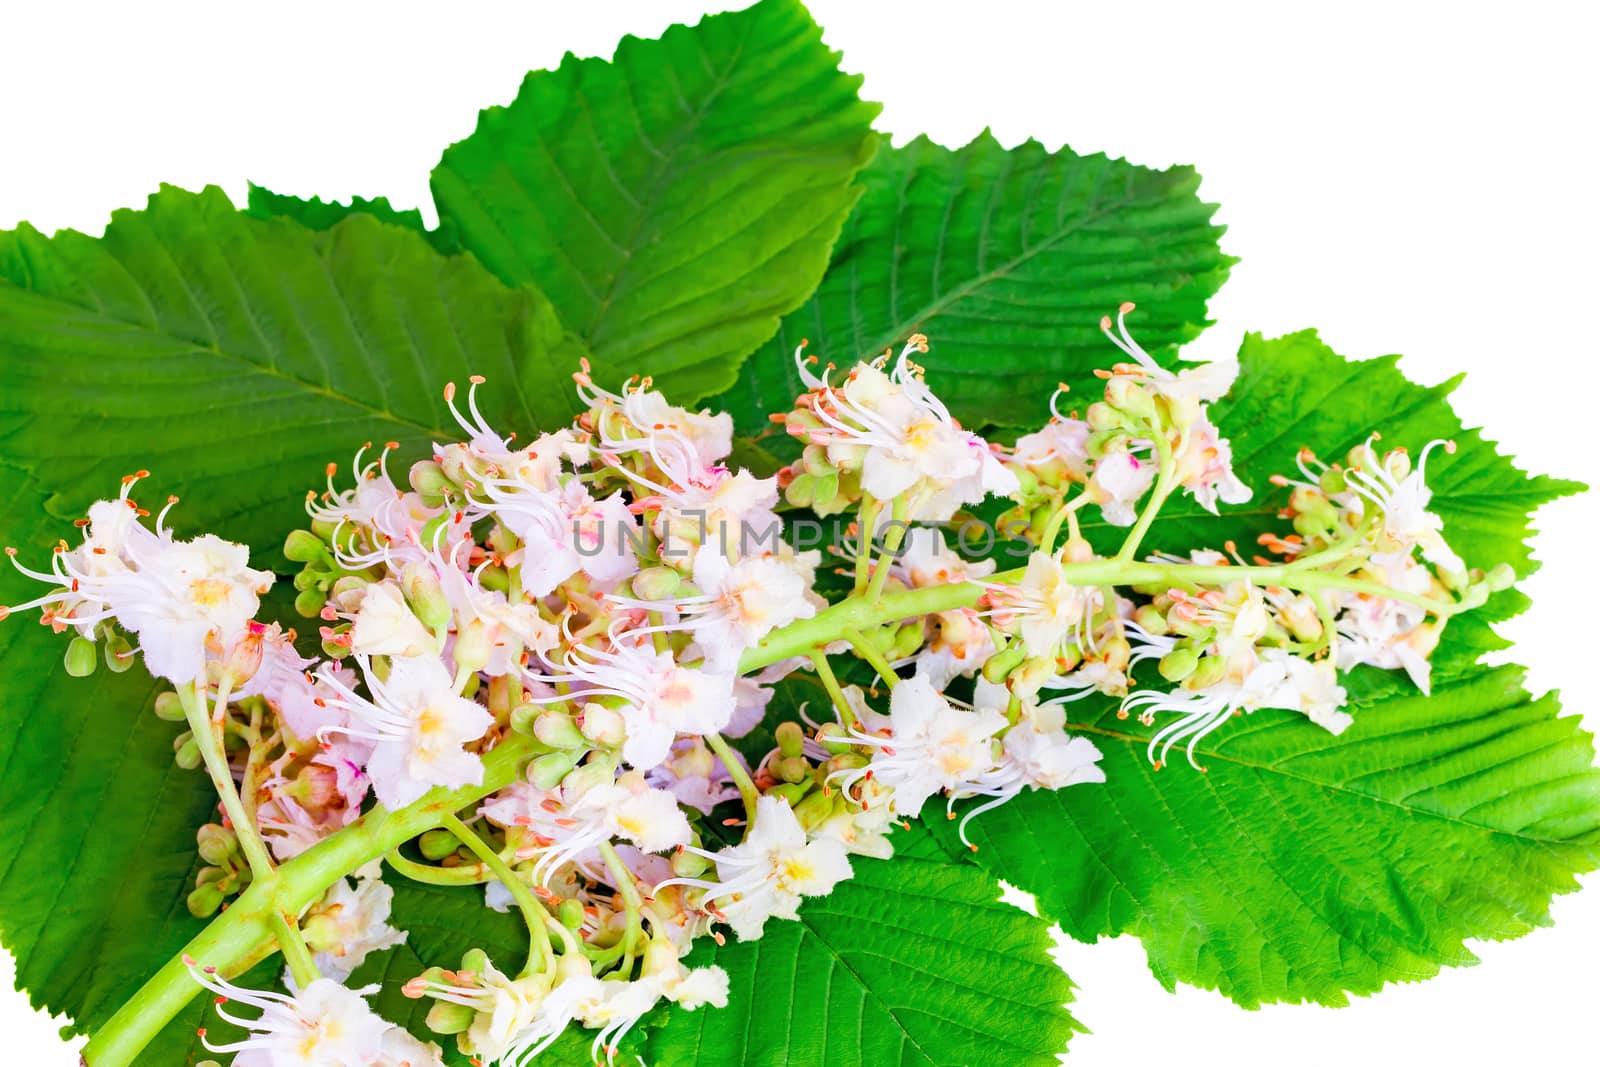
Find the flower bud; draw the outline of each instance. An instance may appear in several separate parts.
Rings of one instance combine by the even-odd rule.
[[[107,638],[104,647],[104,657],[108,669],[114,673],[124,673],[134,665],[135,657],[132,646],[125,636],[119,633],[114,633]]]
[[[701,856],[686,849],[681,849],[673,852],[671,859],[671,866],[674,876],[684,878],[699,878],[709,867],[710,861]]]
[[[187,909],[195,918],[206,919],[216,914],[224,902],[224,893],[214,884],[200,885],[190,893],[186,900]]]
[[[791,721],[779,723],[775,730],[775,738],[779,751],[783,757],[798,757],[803,755],[805,735],[803,729],[798,723]]]
[[[626,735],[624,722],[620,714],[613,709],[596,702],[591,702],[584,705],[579,711],[578,724],[583,736],[595,744],[606,747],[614,747],[621,744]]]
[[[471,1027],[477,1016],[476,1010],[468,1005],[436,1000],[426,1014],[426,1024],[431,1031],[440,1035],[450,1035],[463,1033]]]
[[[888,653],[892,660],[906,659],[915,654],[922,646],[926,637],[926,627],[920,618],[902,624],[894,630],[894,641]]]
[[[530,783],[541,789],[548,790],[558,785],[573,769],[581,753],[563,752],[553,752],[538,757],[530,763],[527,774]]]
[[[1185,679],[1186,688],[1197,690],[1208,688],[1221,681],[1227,672],[1227,663],[1222,657],[1213,655],[1201,657],[1195,668]]]
[[[780,758],[771,765],[777,776],[786,783],[798,784],[804,781],[812,772],[812,765],[802,756]]]
[[[100,650],[94,641],[81,636],[76,636],[68,644],[65,655],[65,669],[69,676],[80,678],[92,675],[97,668],[100,656]]]
[[[682,584],[682,577],[675,571],[665,566],[653,566],[642,570],[632,578],[631,585],[634,596],[644,600],[656,601],[670,599],[677,595]]]
[[[165,721],[176,722],[184,721],[186,717],[181,701],[176,692],[168,691],[158,695],[154,702],[154,710],[157,717]]]
[[[533,736],[546,745],[556,749],[575,749],[587,747],[587,740],[570,715],[554,709],[546,709],[534,718],[532,726]]]
[[[215,823],[206,823],[197,830],[197,851],[201,859],[207,863],[219,867],[226,865],[238,850],[238,841],[234,831]]]
[[[1122,415],[1108,404],[1101,402],[1090,404],[1086,412],[1086,420],[1093,432],[1090,438],[1090,455],[1094,456],[1099,454],[1092,444],[1095,437],[1103,438],[1107,432],[1115,431],[1124,424]]]
[[[223,664],[223,675],[231,680],[235,686],[254,677],[263,660],[264,629],[259,625],[253,623],[245,635],[236,642],[228,652]]]
[[[451,831],[443,829],[433,829],[422,834],[418,841],[418,846],[421,853],[429,861],[438,862],[457,852],[461,846],[459,840]]]
[[[446,497],[455,487],[439,463],[431,460],[422,460],[413,464],[409,471],[408,478],[412,487],[428,506],[437,506],[443,503]]]
[[[1102,642],[1097,654],[1100,660],[1109,668],[1118,671],[1126,670],[1131,658],[1131,647],[1126,638],[1119,634],[1108,638]]]
[[[545,709],[537,705],[529,704],[521,704],[512,708],[509,715],[509,725],[514,732],[533,737],[534,723],[537,718]]]
[[[431,567],[420,563],[414,563],[405,568],[401,576],[401,590],[406,601],[412,611],[425,627],[437,633],[447,626],[453,618],[453,612],[441,584]]]
[[[794,809],[794,813],[801,826],[809,832],[815,830],[830,818],[834,812],[833,798],[825,795],[820,791],[809,793]]]
[[[1152,604],[1146,604],[1137,609],[1134,614],[1134,622],[1145,632],[1155,636],[1165,636],[1169,631],[1167,620],[1164,614]]]
[[[1501,562],[1485,573],[1484,582],[1490,592],[1498,592],[1508,588],[1516,581],[1516,575],[1514,569],[1507,563]]]
[[[565,898],[558,907],[558,920],[569,929],[574,930],[581,928],[584,918],[583,908],[581,902],[572,898]]]
[[[1348,489],[1348,483],[1342,469],[1329,467],[1318,479],[1319,488],[1326,494],[1331,496],[1343,493]]]
[[[845,729],[840,723],[824,723],[818,733],[818,739],[826,751],[835,755],[841,754],[851,751],[852,746],[847,737]]]
[[[299,615],[304,618],[314,618],[318,617],[327,601],[326,593],[314,588],[308,588],[299,592],[294,601],[294,608]]]
[[[1105,394],[1107,403],[1132,418],[1141,421],[1150,421],[1156,413],[1154,397],[1135,379],[1123,375],[1112,378],[1107,384]]]
[[[1027,650],[1020,641],[989,658],[982,667],[983,677],[988,681],[995,684],[1003,683],[1009,675],[1026,658]]]
[[[492,643],[489,628],[480,620],[474,619],[459,628],[453,650],[453,655],[458,671],[467,672],[477,672],[487,664],[492,650]]]
[[[491,963],[484,949],[474,947],[466,951],[462,956],[461,969],[477,974],[482,974]]]
[[[198,768],[202,762],[202,756],[191,732],[186,732],[174,740],[175,760],[178,766],[186,770],[192,770]]]
[[[767,795],[780,797],[789,803],[791,808],[798,804],[807,794],[814,783],[808,780],[796,783],[784,781],[770,787],[765,791]]]
[[[291,561],[304,564],[331,560],[327,546],[323,540],[308,530],[298,529],[290,532],[285,541],[283,553]]]
[[[1192,649],[1179,646],[1161,657],[1158,663],[1158,670],[1162,677],[1172,683],[1180,682],[1194,672],[1199,662],[1199,657]]]

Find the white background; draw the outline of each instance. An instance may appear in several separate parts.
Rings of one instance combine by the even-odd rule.
[[[1600,224],[1596,193],[1596,21],[1583,5],[1522,2],[1492,10],[1461,4],[1033,4],[1012,2],[887,4],[818,0],[810,6],[849,70],[866,74],[865,96],[884,103],[880,129],[960,145],[988,125],[1006,145],[1030,137],[1156,165],[1196,163],[1228,229],[1224,249],[1244,259],[1211,309],[1218,323],[1196,344],[1203,354],[1231,353],[1245,329],[1275,334],[1314,325],[1338,351],[1356,357],[1403,351],[1405,372],[1425,384],[1470,371],[1454,400],[1468,425],[1483,425],[1529,468],[1593,481],[1599,383],[1594,318]],[[651,36],[706,9],[688,2],[498,5],[457,2],[432,12],[397,4],[6,5],[0,20],[0,223],[100,230],[113,207],[136,205],[161,182],[220,185],[242,205],[247,178],[286,194],[388,194],[398,206],[428,205],[426,175],[443,147],[471,132],[478,108],[511,100],[526,69],[556,64],[564,50],[608,56],[622,33]],[[1066,946],[1061,957],[1082,992],[1074,1013],[1095,1031],[1072,1042],[1074,1067],[1177,1061],[1233,1067],[1594,1062],[1593,1016],[1600,993],[1600,884],[1555,903],[1556,928],[1479,950],[1484,965],[1386,992],[1341,1011],[1295,1005],[1247,1014],[1207,991],[1162,992],[1133,940]],[[1600,513],[1593,495],[1554,503],[1539,515],[1541,572],[1526,584],[1537,608],[1507,627],[1537,689],[1563,687],[1574,711],[1594,706],[1594,574],[1586,567]],[[7,1061],[61,1067],[77,1061],[18,994],[0,993]]]

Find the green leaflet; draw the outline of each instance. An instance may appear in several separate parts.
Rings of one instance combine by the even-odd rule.
[[[879,108],[856,97],[861,78],[839,72],[838,55],[821,44],[821,32],[796,0],[764,0],[747,10],[708,17],[695,27],[672,27],[657,41],[624,38],[612,62],[567,58],[557,70],[530,73],[512,105],[484,110],[474,134],[446,151],[431,180],[443,227],[454,226],[460,243],[509,284],[534,283],[554,301],[558,313],[614,378],[648,372],[677,402],[692,404],[733,384],[738,363],[775,332],[779,317],[797,308],[814,287],[857,191],[849,183],[876,145],[868,127]]]
[[[971,426],[1025,426],[1047,418],[1046,403],[1065,369],[1103,366],[1114,352],[1099,333],[1099,319],[1127,299],[1139,302],[1138,334],[1150,349],[1191,340],[1206,325],[1205,304],[1221,285],[1233,260],[1217,249],[1222,229],[1209,221],[1215,208],[1195,196],[1200,177],[1188,166],[1157,171],[1098,155],[1080,156],[1065,148],[1052,154],[1033,141],[1008,151],[986,133],[961,149],[949,150],[920,137],[899,150],[884,145],[861,178],[865,191],[836,247],[827,274],[810,301],[785,318],[778,335],[745,364],[738,385],[715,402],[733,412],[746,430],[763,429],[765,413],[786,410],[803,388],[793,365],[793,350],[805,338],[811,354],[846,368],[920,332],[930,335],[931,350],[922,358],[932,385],[958,419]]]
[[[193,194],[169,187],[152,197],[146,210],[117,212],[101,240],[68,230],[48,239],[28,226],[0,235],[0,334],[6,346],[0,369],[0,448],[8,462],[29,469],[52,494],[51,511],[63,517],[116,490],[121,476],[141,467],[154,472],[152,500],[171,492],[186,498],[175,518],[185,530],[199,526],[271,553],[299,520],[306,491],[323,484],[326,463],[339,462],[341,483],[349,486],[348,459],[363,442],[399,442],[407,461],[426,454],[431,442],[460,437],[439,394],[444,382],[482,373],[490,380],[481,398],[490,419],[522,432],[566,422],[577,408],[569,376],[581,355],[537,293],[507,289],[468,257],[441,258],[419,235],[360,213],[319,234],[287,219],[258,220],[236,212],[218,189]]]
[[[1451,623],[1435,662],[1435,695],[1426,699],[1399,673],[1362,669],[1348,678],[1356,724],[1338,739],[1288,712],[1258,712],[1218,730],[1195,756],[1209,773],[1194,772],[1175,749],[1170,767],[1155,772],[1144,755],[1147,731],[1100,700],[1071,705],[1072,727],[1091,737],[1105,754],[1106,786],[1026,795],[971,823],[977,863],[1037,897],[1041,910],[1080,940],[1130,932],[1142,937],[1157,977],[1215,988],[1247,1006],[1281,1000],[1331,1003],[1473,960],[1464,939],[1512,937],[1547,923],[1550,895],[1577,888],[1573,875],[1600,866],[1600,781],[1590,737],[1549,698],[1530,699],[1517,668],[1483,669],[1479,656],[1504,645],[1485,624],[1522,608],[1520,594],[1500,594],[1483,610]],[[1455,456],[1435,452],[1427,471],[1446,536],[1470,564],[1488,567],[1505,560],[1525,574],[1532,566],[1525,542],[1529,509],[1575,488],[1572,483],[1526,476],[1455,417],[1444,400],[1450,387],[1424,388],[1406,382],[1390,359],[1346,363],[1308,331],[1271,341],[1246,337],[1239,382],[1214,419],[1233,445],[1237,468],[1258,497],[1217,521],[1183,500],[1154,525],[1147,547],[1178,551],[1235,536],[1246,551],[1283,501],[1266,476],[1289,469],[1301,443],[1332,459],[1382,426],[1385,445],[1418,449],[1434,436],[1453,437],[1461,447]]]
[[[654,1067],[730,1064],[764,1067],[1047,1067],[1080,1027],[1062,1006],[1071,1000],[1071,983],[1046,954],[1050,943],[1046,923],[999,901],[997,883],[970,867],[912,858],[932,850],[916,848],[918,833],[894,835],[901,854],[891,861],[854,858],[854,876],[826,896],[805,902],[799,922],[770,922],[760,940],[699,948],[689,964],[720,963],[733,979],[727,1008],[673,1013],[649,1045]]]
[[[0,935],[17,959],[17,980],[36,1007],[69,1013],[80,1030],[90,1030],[108,1018],[151,972],[185,944],[203,925],[186,911],[185,900],[200,862],[194,852],[194,830],[214,814],[215,801],[202,774],[181,770],[171,759],[178,726],[160,720],[150,711],[158,687],[141,668],[114,675],[102,665],[90,679],[68,679],[60,667],[66,639],[22,614],[0,623],[0,660],[6,664],[5,700],[0,720]],[[0,467],[15,489],[0,521],[0,544],[25,546],[27,563],[43,566],[54,539],[73,534],[69,524],[45,515],[43,490],[20,471]],[[15,603],[44,589],[5,568],[0,574],[0,603]]]

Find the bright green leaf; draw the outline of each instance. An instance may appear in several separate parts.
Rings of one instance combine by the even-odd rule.
[[[1547,922],[1550,896],[1578,888],[1573,875],[1600,866],[1600,781],[1591,738],[1549,698],[1530,699],[1517,668],[1481,668],[1480,655],[1504,644],[1485,623],[1520,610],[1526,599],[1506,592],[1481,611],[1451,622],[1435,661],[1435,694],[1424,698],[1401,673],[1363,669],[1347,676],[1356,724],[1338,738],[1288,712],[1265,711],[1237,720],[1210,736],[1195,756],[1208,773],[1195,772],[1175,749],[1171,766],[1156,772],[1145,755],[1148,730],[1117,718],[1110,701],[1074,703],[1070,728],[1092,738],[1104,754],[1105,786],[1026,795],[970,824],[978,863],[1037,897],[1042,911],[1080,939],[1131,932],[1142,938],[1158,978],[1216,988],[1245,1005],[1284,1000],[1331,1003],[1473,960],[1465,939],[1513,937]],[[1427,473],[1446,536],[1471,566],[1532,568],[1526,544],[1530,508],[1575,488],[1571,483],[1527,476],[1454,416],[1445,400],[1450,387],[1421,388],[1401,377],[1392,358],[1346,363],[1308,332],[1273,340],[1245,339],[1239,383],[1214,414],[1256,499],[1215,519],[1183,500],[1153,526],[1146,548],[1181,551],[1233,537],[1247,550],[1285,500],[1266,477],[1289,470],[1302,443],[1333,459],[1381,428],[1384,445],[1418,449],[1435,436],[1456,439],[1457,454],[1433,453]]]
[[[779,318],[800,305],[821,277],[829,252],[857,192],[849,183],[876,143],[868,128],[878,108],[857,99],[860,77],[844,74],[805,10],[796,0],[764,0],[746,11],[710,16],[694,27],[675,26],[657,41],[624,38],[612,61],[568,57],[557,70],[531,72],[512,105],[485,110],[473,135],[448,149],[431,179],[442,225],[454,226],[461,243],[509,284],[536,283],[613,378],[644,371],[681,403],[690,403],[733,384],[738,362],[774,334]]]
[[[855,858],[855,875],[827,896],[806,901],[799,922],[770,922],[760,940],[699,948],[690,965],[716,963],[727,969],[733,982],[727,1008],[674,1014],[651,1042],[654,1067],[709,1067],[738,1063],[747,1067],[1048,1067],[1079,1027],[1063,1007],[1071,998],[1071,983],[1048,956],[1049,934],[1045,923],[998,900],[998,884],[972,868],[899,855],[892,862]]]
[[[1139,302],[1139,337],[1151,348],[1187,342],[1206,325],[1206,302],[1219,288],[1233,260],[1217,248],[1222,229],[1210,222],[1214,208],[1196,197],[1200,177],[1188,166],[1157,171],[1100,155],[1080,156],[1065,148],[1052,154],[1033,141],[1008,151],[987,134],[954,151],[920,138],[901,149],[883,148],[861,177],[866,190],[844,230],[824,280],[807,304],[785,318],[777,337],[746,363],[737,386],[718,400],[750,430],[763,429],[765,413],[786,410],[803,388],[793,365],[793,350],[804,338],[818,358],[847,367],[921,332],[930,336],[932,350],[918,360],[929,370],[930,384],[967,425],[1021,426],[1046,417],[1045,403],[1067,369],[1105,365],[1112,350],[1098,330],[1100,318],[1128,300]]]
[[[167,187],[142,211],[118,211],[101,240],[68,230],[48,239],[27,225],[0,237],[0,453],[58,495],[48,504],[55,515],[74,515],[91,500],[116,493],[120,477],[138,468],[154,471],[154,492],[184,496],[177,520],[270,550],[302,517],[303,496],[323,483],[325,464],[337,460],[347,485],[349,457],[363,441],[399,443],[407,460],[426,455],[432,442],[460,437],[440,397],[443,383],[476,373],[489,377],[482,397],[488,418],[526,435],[540,426],[565,423],[577,408],[569,377],[582,351],[563,335],[547,303],[528,290],[508,290],[468,257],[441,257],[416,234],[359,213],[320,233],[285,218],[258,220],[236,212],[219,190],[193,194]]]

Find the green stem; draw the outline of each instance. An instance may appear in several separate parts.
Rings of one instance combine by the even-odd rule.
[[[754,822],[758,792],[744,765],[725,740],[720,734],[714,732],[704,735],[704,739],[711,750],[720,758],[741,795],[748,825]]]
[[[858,723],[853,709],[846,698],[824,652],[817,650],[812,653],[811,658],[815,671],[828,694],[842,722],[848,727],[853,727]]]
[[[903,541],[907,531],[908,500],[903,495],[894,499],[891,512],[891,523],[884,535],[882,551],[878,554],[876,567],[872,570],[870,581],[862,594],[870,601],[875,601],[881,596],[891,570],[891,564]]]
[[[1162,433],[1157,432],[1150,435],[1159,455],[1159,471],[1153,493],[1124,542],[1116,558],[1122,561],[1131,560],[1156,517],[1175,486],[1174,479],[1175,465],[1171,447]]]
[[[535,965],[542,962],[544,971],[553,974],[556,964],[555,955],[546,925],[548,914],[526,884],[482,838],[452,812],[443,819],[442,825],[448,829],[494,873],[509,891],[521,910],[529,933],[530,945],[528,957],[521,976],[532,974],[538,969]]]
[[[627,925],[623,934],[621,972],[625,977],[630,974],[641,927],[642,899],[631,872],[623,862],[610,841],[600,843],[599,850],[623,900]]]
[[[858,656],[874,668],[887,688],[892,690],[900,679],[892,666],[864,635],[855,629],[847,629],[842,635],[850,643]]]
[[[869,576],[869,565],[873,550],[876,521],[879,511],[879,505],[870,494],[864,493],[858,509],[858,525],[859,531],[857,552],[854,571],[854,591],[858,593],[866,587]]]
[[[278,946],[284,957],[297,987],[303,989],[321,976],[294,919],[281,911],[273,911],[270,918]]]
[[[442,867],[410,860],[396,848],[384,856],[384,861],[398,873],[411,880],[425,884],[441,886],[480,885],[494,879],[496,875],[483,864],[462,865],[453,867]]]
[[[192,683],[178,687],[177,692],[187,720],[209,776],[220,798],[224,810],[240,843],[241,848],[257,881],[269,880],[274,866],[265,844],[245,808],[232,776],[232,770],[221,741],[218,727],[207,707],[206,697]],[[225,713],[227,694],[226,689],[218,695],[217,711]]]

